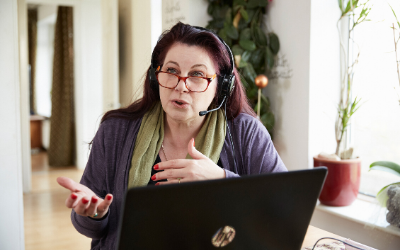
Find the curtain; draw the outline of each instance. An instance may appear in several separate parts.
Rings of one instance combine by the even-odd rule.
[[[75,164],[75,130],[74,107],[74,88],[73,55],[73,11],[72,7],[63,7],[59,6],[55,30],[54,47],[53,72],[52,93],[51,99],[52,103],[50,138],[50,144],[48,152],[49,166],[70,166]]]
[[[37,26],[38,14],[37,9],[28,9],[28,62],[30,66],[30,80],[29,78],[30,84],[30,111],[31,115],[36,113],[35,90],[35,82],[36,62],[37,40]]]

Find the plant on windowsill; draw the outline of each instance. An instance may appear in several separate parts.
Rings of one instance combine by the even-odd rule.
[[[344,206],[349,205],[356,199],[360,185],[361,163],[361,159],[353,156],[353,148],[349,148],[347,144],[347,132],[352,116],[356,112],[360,105],[360,99],[356,97],[352,98],[352,86],[356,68],[360,54],[359,52],[352,61],[349,56],[349,47],[358,47],[353,38],[355,28],[362,23],[368,21],[367,17],[370,12],[371,8],[368,0],[362,2],[358,0],[340,0],[338,1],[341,14],[337,24],[340,46],[340,101],[338,107],[338,112],[335,124],[336,150],[334,154],[321,153],[314,158],[314,167],[325,166],[328,168],[328,174],[319,199],[322,204],[332,206]]]
[[[260,91],[268,84],[268,80],[264,73],[268,76],[275,63],[275,58],[280,48],[279,38],[276,34],[271,32],[266,34],[262,31],[261,27],[264,15],[268,4],[271,0],[208,0],[209,4],[208,9],[208,13],[212,18],[208,23],[207,28],[215,30],[218,34],[230,47],[234,55],[236,66],[241,76],[241,80],[246,88],[246,93],[251,105],[255,110],[259,116],[260,120],[267,129],[273,138],[273,129],[275,121],[274,115],[270,107],[270,100]]]
[[[385,186],[378,192],[376,197],[378,201],[382,207],[387,207],[388,211],[386,215],[386,219],[390,224],[400,228],[400,182],[396,182]],[[373,162],[370,166],[370,170],[378,170],[388,172],[400,176],[400,165],[393,162],[387,161],[379,161]],[[400,62],[397,57],[398,50],[397,49],[400,39],[400,23],[392,7],[390,6],[397,22],[397,28],[394,23],[392,25],[394,41],[396,63],[397,69],[397,73],[400,87]],[[400,96],[399,98],[399,105],[400,103]],[[397,31],[397,37],[395,36]]]

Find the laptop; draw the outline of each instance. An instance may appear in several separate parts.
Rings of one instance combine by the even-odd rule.
[[[236,178],[214,180],[149,187],[132,188],[127,191],[119,226],[118,249],[203,249],[270,249],[289,250],[300,249],[328,170],[324,167],[312,169],[247,176]]]

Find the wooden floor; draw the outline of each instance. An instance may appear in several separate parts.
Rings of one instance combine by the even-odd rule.
[[[70,213],[72,211],[64,206],[65,198],[71,193],[57,184],[56,178],[60,176],[66,176],[75,180],[79,181],[83,172],[73,167],[53,168],[48,166],[47,155],[45,152],[32,155],[32,192],[24,195],[25,250],[75,249],[90,249],[90,245],[91,239],[84,236],[78,233],[73,226],[70,219]]]

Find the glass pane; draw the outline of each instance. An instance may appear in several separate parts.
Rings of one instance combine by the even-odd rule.
[[[177,85],[178,81],[178,78],[175,76],[171,74],[161,72],[159,73],[158,74],[158,80],[161,85],[169,88],[173,88]]]
[[[362,158],[362,175],[360,191],[374,195],[384,186],[387,184],[400,181],[400,177],[385,172],[373,171],[368,171],[370,164],[375,161],[392,161],[400,164],[400,107],[399,102],[400,98],[399,81],[397,74],[396,59],[394,49],[394,43],[393,30],[390,28],[395,21],[394,16],[387,2],[391,5],[400,18],[400,5],[398,0],[375,1],[369,18],[373,21],[362,24],[356,28],[355,40],[360,47],[360,53],[359,64],[355,72],[353,91],[353,96],[361,97],[361,108],[355,113],[351,130],[356,154]]]
[[[203,91],[207,88],[208,82],[206,79],[202,78],[195,77],[191,77],[186,80],[188,86],[191,91]]]

